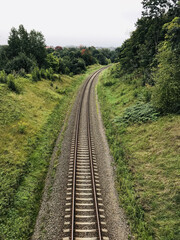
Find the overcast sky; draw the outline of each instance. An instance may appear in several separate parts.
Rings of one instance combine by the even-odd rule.
[[[120,46],[123,41],[128,38],[130,34],[135,28],[135,23],[141,16],[142,7],[141,2],[143,0],[0,0],[0,6],[1,10],[0,17],[0,45],[6,44],[11,28],[13,27],[17,28],[21,23],[29,31],[33,29],[37,31],[41,31],[45,37],[47,45],[57,46],[58,45],[62,46],[75,45],[77,46],[82,45],[90,46],[115,47]]]

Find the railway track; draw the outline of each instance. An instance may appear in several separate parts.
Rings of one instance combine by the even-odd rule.
[[[91,133],[90,110],[90,94],[92,83],[95,78],[103,69],[97,71],[87,79],[83,87],[81,94],[77,112],[73,137],[72,139],[71,152],[69,167],[67,190],[63,235],[63,240],[109,240],[108,233],[106,226],[103,203],[98,173],[93,137]]]

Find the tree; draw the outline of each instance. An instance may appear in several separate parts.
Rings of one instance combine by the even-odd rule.
[[[30,55],[33,55],[35,58],[39,66],[42,67],[44,65],[47,54],[45,47],[46,47],[45,40],[45,39],[42,33],[40,32],[36,32],[35,30],[31,30],[33,31],[30,31],[29,36]]]
[[[62,49],[62,47],[60,46],[56,46],[55,49],[57,51],[61,51]]]
[[[53,53],[51,53],[47,55],[46,60],[46,66],[47,68],[51,68],[54,70],[52,71],[58,72],[59,68],[59,61],[58,57],[54,56]]]
[[[164,29],[166,29],[166,33],[165,40],[159,46],[159,51],[157,55],[158,67],[154,75],[154,80],[156,84],[154,94],[153,101],[155,106],[160,109],[163,113],[174,112],[180,112],[180,86],[179,82],[180,78],[180,25],[180,18],[175,18],[169,23],[164,25]]]
[[[108,61],[106,57],[101,53],[100,53],[96,56],[99,63],[99,64],[103,65],[107,65],[108,63]]]
[[[10,34],[8,41],[8,53],[10,58],[12,58],[18,55],[20,51],[20,40],[18,31],[14,28],[12,28]]]
[[[86,66],[91,65],[95,63],[96,63],[96,61],[94,57],[92,55],[91,51],[88,49],[82,49],[81,54],[81,56],[84,60],[86,64]]]
[[[155,84],[152,77],[152,67],[157,67],[157,60],[155,57],[158,51],[158,46],[160,42],[164,41],[165,37],[165,32],[163,26],[166,23],[170,22],[175,17],[179,10],[177,0],[142,0],[143,8],[142,17],[137,21],[136,26],[136,30],[131,33],[131,37],[124,42],[121,47],[116,50],[121,66],[122,72],[127,73],[131,73],[137,69],[140,70],[143,77],[143,83]]]
[[[8,61],[8,46],[2,46],[0,49],[0,70],[3,70],[5,67]]]
[[[177,8],[178,0],[143,0],[142,2],[144,11],[142,12],[143,16],[150,17],[158,17],[164,14],[170,10],[170,9]]]
[[[20,25],[18,30],[14,28],[11,29],[10,35],[8,41],[8,50],[7,48],[8,57],[11,59],[18,56],[21,53],[25,54],[28,58],[35,59],[37,63],[40,67],[44,64],[46,56],[45,41],[44,36],[39,32],[34,31],[36,30],[32,30],[29,34],[25,29],[23,25]]]

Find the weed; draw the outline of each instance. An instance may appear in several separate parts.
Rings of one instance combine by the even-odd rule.
[[[66,94],[67,94],[67,90],[65,89],[57,89],[56,92],[63,95]]]
[[[151,103],[139,103],[141,102],[137,103],[136,104],[129,107],[127,107],[125,111],[121,117],[116,117],[114,121],[116,122],[128,124],[129,125],[133,123],[140,123],[150,121],[154,121],[158,119],[159,113],[156,111]]]
[[[40,80],[41,80],[41,72],[39,68],[37,67],[36,67],[32,70],[31,74],[32,76],[32,80],[36,82]]]
[[[24,122],[20,121],[18,124],[18,132],[21,134],[25,134],[27,126],[28,125]]]
[[[7,78],[8,84],[8,88],[12,91],[18,94],[20,93],[20,90],[16,84],[14,80],[15,80],[14,76],[11,74],[9,74]]]

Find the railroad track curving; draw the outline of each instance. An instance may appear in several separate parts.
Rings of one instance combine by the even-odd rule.
[[[71,153],[69,167],[67,190],[63,235],[64,235],[63,240],[109,240],[108,233],[106,226],[104,210],[98,173],[93,137],[91,133],[90,110],[90,94],[92,83],[95,78],[104,68],[97,71],[88,78],[83,86],[77,110],[75,124],[71,148]]]

